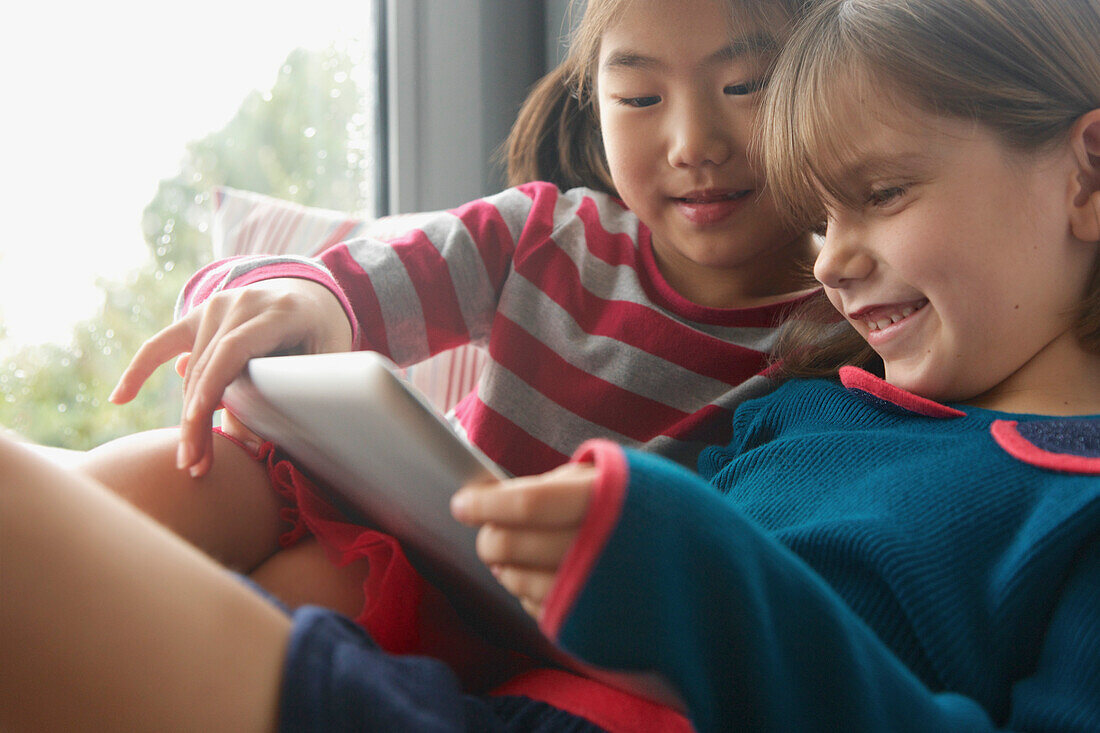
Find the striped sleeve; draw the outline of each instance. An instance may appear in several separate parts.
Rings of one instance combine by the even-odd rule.
[[[393,239],[359,238],[335,244],[315,258],[276,256],[237,257],[217,262],[196,273],[182,294],[176,311],[182,315],[219,291],[278,277],[300,277],[324,284],[340,299],[354,326],[356,348],[377,350],[404,366],[467,342],[486,342],[504,282],[510,271],[517,240],[528,230],[549,229],[544,223],[528,221],[533,212],[544,211],[534,206],[533,199],[557,196],[557,189],[546,184],[536,184],[520,189],[514,189],[418,220],[420,225]]]

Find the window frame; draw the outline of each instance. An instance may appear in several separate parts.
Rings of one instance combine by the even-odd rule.
[[[384,85],[386,90],[384,144],[388,169],[384,186],[386,201],[380,212],[401,213],[450,208],[504,188],[505,174],[499,153],[527,91],[547,69],[548,48],[560,43],[563,0],[385,0]]]

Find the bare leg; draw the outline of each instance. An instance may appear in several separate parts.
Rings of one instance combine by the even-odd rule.
[[[108,487],[150,516],[227,566],[246,572],[251,571],[278,549],[278,536],[287,528],[279,517],[280,500],[270,485],[264,467],[235,444],[220,436],[214,436],[214,464],[207,476],[196,479],[175,467],[178,430],[167,429],[137,434],[113,441],[88,452],[76,467],[87,475]]]
[[[93,481],[58,467],[7,440],[0,439],[0,704],[0,729],[7,731],[98,730],[212,730],[261,731],[274,729],[282,664],[289,633],[289,620],[204,556]]]
[[[307,604],[327,607],[354,619],[362,612],[365,601],[363,587],[368,569],[366,559],[339,567],[329,561],[321,545],[314,539],[310,538],[275,554],[251,573],[250,577],[290,607],[295,608]]]
[[[307,604],[329,607],[353,618],[362,611],[364,600],[362,586],[368,569],[365,560],[341,568],[331,564],[316,540],[305,540],[290,549],[279,550],[278,536],[288,528],[279,517],[280,502],[263,466],[227,438],[214,435],[215,458],[211,472],[197,480],[174,466],[179,431],[168,429],[142,433],[115,440],[88,452],[76,468],[105,485],[138,508],[221,563],[246,574],[292,608]]]

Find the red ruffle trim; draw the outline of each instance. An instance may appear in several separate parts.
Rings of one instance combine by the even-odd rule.
[[[365,559],[369,567],[363,587],[365,606],[354,620],[368,632],[379,647],[391,653],[428,655],[446,662],[457,674],[469,692],[485,691],[533,665],[526,656],[488,644],[463,622],[444,595],[423,578],[408,559],[397,539],[380,531],[347,521],[323,496],[312,479],[300,471],[278,447],[268,441],[254,451],[223,432],[225,436],[252,454],[256,460],[265,464],[271,485],[286,503],[279,514],[291,527],[279,537],[280,546],[288,548],[310,535],[317,539],[332,562],[339,567]]]
[[[371,568],[364,583],[365,606],[355,621],[367,631],[379,646],[390,653],[427,655],[449,664],[470,694],[521,695],[552,704],[614,732],[651,733],[691,729],[684,718],[673,710],[565,671],[543,669],[534,660],[488,643],[466,626],[442,593],[421,577],[393,536],[348,521],[322,496],[314,482],[294,465],[290,458],[269,442],[254,450],[223,433],[265,465],[272,485],[286,503],[280,515],[291,527],[279,538],[282,547],[289,547],[312,534],[322,544],[332,562],[341,565],[365,559]]]

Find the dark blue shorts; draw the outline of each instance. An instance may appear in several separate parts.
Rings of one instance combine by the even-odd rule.
[[[603,730],[590,722],[542,702],[516,696],[484,697],[462,694],[457,678],[444,663],[425,657],[391,655],[379,649],[362,628],[346,618],[327,609],[306,606],[292,613],[293,624],[282,684],[280,710],[280,731],[336,733],[346,731],[393,731],[562,732],[591,733]]]

